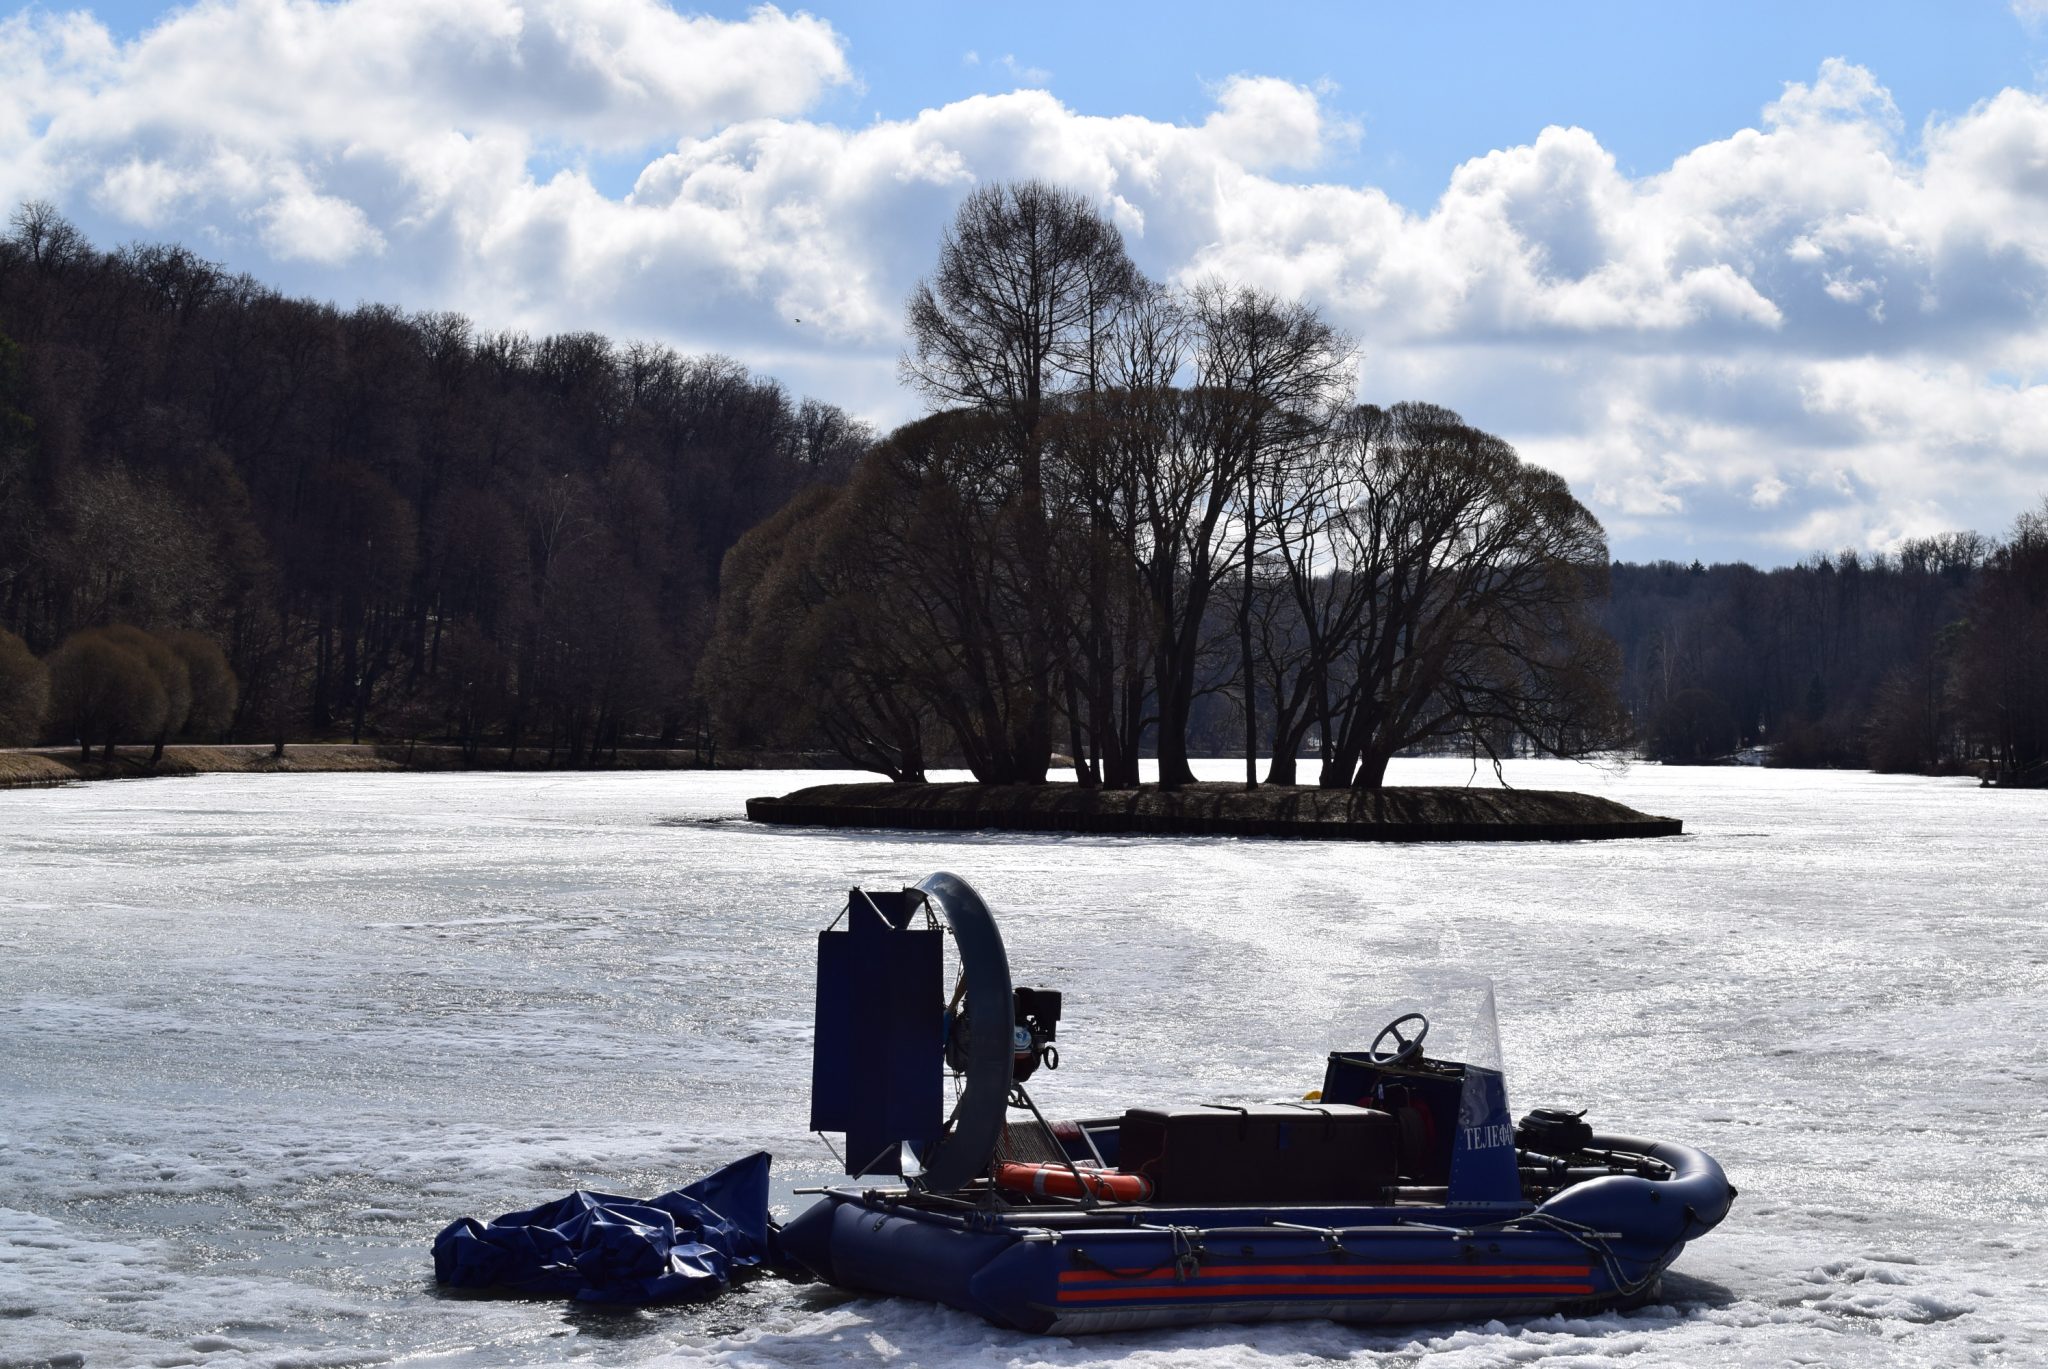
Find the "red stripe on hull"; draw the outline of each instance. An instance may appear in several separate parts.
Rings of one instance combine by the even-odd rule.
[[[1320,1295],[1336,1299],[1391,1295],[1475,1295],[1493,1297],[1516,1295],[1593,1295],[1594,1289],[1590,1282],[1554,1282],[1502,1284],[1444,1283],[1245,1283],[1191,1284],[1136,1288],[1062,1288],[1058,1294],[1058,1302],[1148,1301],[1275,1296]]]
[[[1404,1276],[1494,1278],[1588,1277],[1591,1268],[1586,1265],[1521,1265],[1477,1266],[1466,1264],[1421,1265],[1399,1264],[1324,1263],[1295,1265],[1205,1265],[1196,1279],[1257,1277],[1261,1276],[1348,1279],[1383,1278]],[[1171,1270],[1072,1270],[1059,1273],[1061,1285],[1118,1281],[1124,1282],[1147,1277],[1171,1277]]]

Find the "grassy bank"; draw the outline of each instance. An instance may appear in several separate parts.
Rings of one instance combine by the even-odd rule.
[[[1153,834],[1195,834],[1376,841],[1575,840],[1679,835],[1680,820],[1648,815],[1603,798],[1569,792],[1439,787],[1392,788],[1376,791],[1267,786],[1248,791],[1238,784],[1209,782],[1176,789],[1098,790],[1065,783],[1033,786],[986,786],[975,784],[847,784],[814,786],[784,796],[749,799],[748,816],[755,821],[785,824],[925,830],[981,830]]]
[[[117,748],[112,758],[104,760],[97,748],[88,760],[75,749],[0,750],[0,788],[49,786],[79,781],[192,775],[210,773],[273,773],[502,771],[555,770],[565,768],[544,749],[528,748],[515,755],[503,749],[482,749],[468,755],[460,747],[434,745],[306,743],[288,745],[282,758],[274,755],[272,745],[169,746],[153,765],[150,747]],[[807,768],[820,764],[822,758],[796,753],[720,753],[713,767],[695,750],[629,750],[577,768],[589,770],[643,770]]]
[[[270,745],[230,746],[169,746],[153,765],[150,747],[117,748],[110,759],[96,748],[88,760],[75,750],[0,751],[0,786],[21,787],[104,779],[176,776],[210,773],[291,773],[394,770],[404,768],[397,762],[381,758],[376,747],[343,745],[313,744],[289,747],[282,758],[276,757]]]

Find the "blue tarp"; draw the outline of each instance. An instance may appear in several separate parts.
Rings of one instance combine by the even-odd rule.
[[[537,1208],[506,1214],[487,1224],[463,1217],[439,1233],[432,1248],[437,1281],[447,1287],[535,1297],[564,1297],[607,1303],[638,1303],[709,1298],[725,1290],[732,1271],[772,1262],[767,1202],[770,1154],[759,1151],[683,1188],[648,1200],[581,1191]]]

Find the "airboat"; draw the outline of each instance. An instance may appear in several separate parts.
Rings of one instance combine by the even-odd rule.
[[[1595,1131],[1579,1112],[1543,1108],[1511,1121],[1489,989],[1465,1001],[1455,1030],[1440,1003],[1397,1013],[1360,1046],[1328,1052],[1320,1090],[1287,1102],[1135,1106],[1114,1117],[1049,1120],[1027,1087],[1042,1068],[1057,1065],[1061,993],[1015,985],[995,917],[967,881],[942,871],[902,890],[851,890],[844,910],[819,937],[810,1125],[843,1138],[842,1167],[852,1183],[807,1191],[818,1199],[779,1231],[780,1253],[833,1286],[941,1303],[1025,1332],[1068,1334],[1209,1323],[1315,1318],[1374,1323],[1507,1318],[1641,1305],[1657,1298],[1662,1271],[1726,1216],[1737,1193],[1713,1158],[1687,1145]],[[948,944],[958,968],[947,991]]]

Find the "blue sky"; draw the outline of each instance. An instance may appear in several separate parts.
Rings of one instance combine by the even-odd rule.
[[[1427,209],[1457,163],[1523,141],[1549,123],[1593,129],[1628,171],[1657,171],[1686,150],[1748,124],[1785,80],[1807,78],[1827,57],[1841,57],[1879,72],[1910,125],[1938,112],[1959,113],[2005,85],[2031,86],[2048,45],[1999,0],[1730,3],[1427,4],[1057,3],[1011,6],[926,3],[811,5],[848,36],[865,92],[845,94],[835,117],[898,117],[999,85],[1000,76],[962,63],[965,51],[1048,73],[1047,88],[1082,113],[1198,122],[1210,109],[1209,86],[1241,71],[1339,87],[1331,103],[1363,121],[1357,148],[1318,170],[1318,177],[1372,182],[1412,209]],[[745,4],[710,7],[737,16]]]
[[[100,243],[171,237],[294,292],[466,311],[486,327],[591,328],[727,353],[886,424],[915,411],[893,378],[901,304],[960,194],[980,180],[1038,174],[1082,188],[1117,218],[1144,268],[1167,281],[1219,273],[1313,300],[1362,340],[1364,399],[1439,399],[1563,472],[1606,522],[1618,553],[1782,561],[1826,546],[1879,546],[1951,525],[1998,531],[2048,490],[2048,135],[2048,3],[1415,5],[826,4],[782,12],[726,3],[675,13],[656,0],[217,0],[203,8],[118,3],[1,8],[0,198],[51,197]]]

